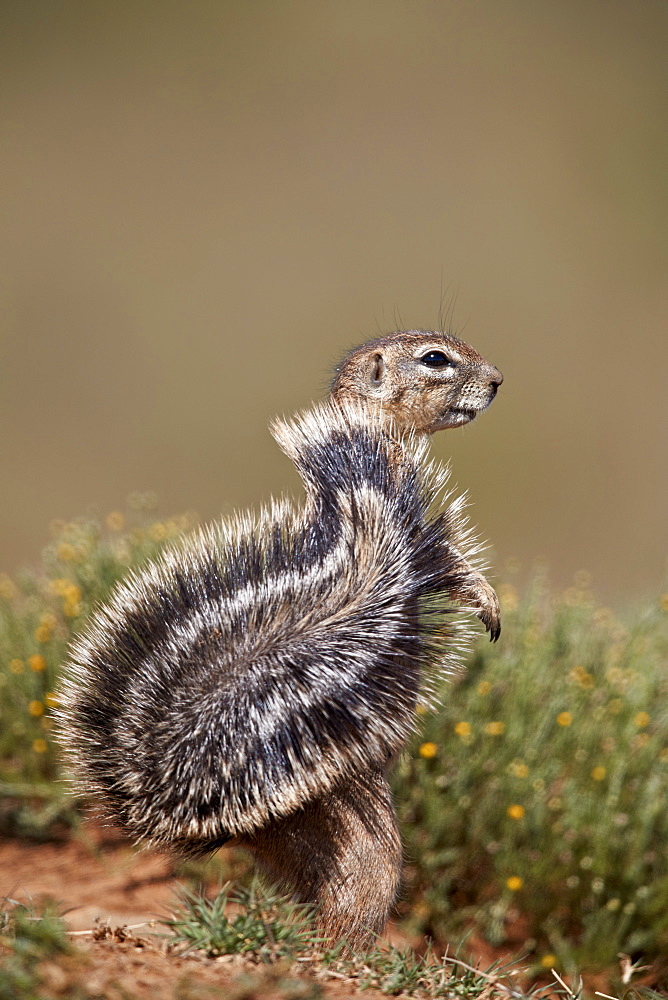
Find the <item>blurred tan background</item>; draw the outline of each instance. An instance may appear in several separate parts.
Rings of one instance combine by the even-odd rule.
[[[580,567],[593,571],[595,590],[613,602],[657,592],[666,579],[668,228],[668,7],[663,0],[452,0],[293,2],[25,0],[0,6],[1,209],[0,252],[0,570],[36,561],[52,519],[122,508],[131,491],[154,489],[166,514],[194,508],[204,519],[299,486],[265,428],[271,415],[301,407],[323,391],[329,366],[347,347],[398,326],[433,327],[452,304],[452,327],[502,369],[506,381],[491,411],[470,427],[436,439],[438,456],[452,456],[456,481],[473,493],[475,522],[492,541],[498,572],[508,557],[548,559],[554,582],[565,586]]]

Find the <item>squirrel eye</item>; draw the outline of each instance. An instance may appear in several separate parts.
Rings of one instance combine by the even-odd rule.
[[[420,358],[421,362],[428,367],[435,368],[442,368],[452,364],[451,360],[442,352],[437,350],[433,350],[428,352]]]

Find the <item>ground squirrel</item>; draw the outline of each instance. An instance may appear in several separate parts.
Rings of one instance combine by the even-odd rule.
[[[427,459],[427,434],[467,423],[490,404],[502,379],[501,373],[466,344],[441,332],[407,331],[380,338],[351,351],[337,367],[328,399],[289,421],[275,420],[271,432],[296,466],[307,490],[305,503],[273,502],[257,516],[247,514],[197,530],[117,586],[108,603],[97,611],[73,647],[60,694],[60,738],[80,786],[96,795],[105,811],[134,838],[184,854],[204,854],[230,841],[247,848],[270,877],[301,901],[314,904],[324,932],[360,948],[382,929],[398,890],[402,852],[386,773],[414,730],[416,701],[431,679],[457,662],[465,626],[454,612],[459,604],[476,611],[495,640],[500,630],[498,602],[491,586],[468,560],[476,554],[461,513],[462,501],[441,496],[448,473]]]

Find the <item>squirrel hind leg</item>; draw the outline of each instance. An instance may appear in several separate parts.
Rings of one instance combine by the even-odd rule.
[[[351,948],[358,951],[370,947],[385,925],[399,888],[402,853],[390,788],[384,775],[379,772],[349,779],[329,793],[314,800],[291,816],[253,834],[238,839],[237,843],[252,853],[258,865],[281,890],[290,893],[297,901],[314,905],[316,920],[326,937],[336,940],[344,939]]]

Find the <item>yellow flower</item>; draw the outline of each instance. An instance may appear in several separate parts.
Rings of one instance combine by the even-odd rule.
[[[167,525],[161,522],[154,522],[149,529],[149,535],[152,540],[157,542],[165,540],[168,536],[169,533]]]
[[[528,766],[521,761],[516,760],[510,763],[509,770],[513,775],[519,778],[525,778],[528,776],[529,770]]]
[[[29,713],[34,717],[38,717],[42,715],[44,711],[44,706],[42,702],[37,700],[33,700],[29,702],[28,709]]]
[[[486,695],[490,693],[492,689],[492,684],[488,681],[481,681],[477,687],[477,692],[481,695]]]
[[[44,698],[45,703],[48,708],[53,708],[57,707],[58,703],[58,699],[56,695],[52,692],[47,692]]]
[[[465,721],[461,721],[456,723],[454,728],[457,735],[463,738],[469,737],[472,732],[470,723]]]
[[[510,876],[506,881],[506,888],[513,892],[516,892],[522,889],[524,883],[522,878],[518,876]]]
[[[47,665],[44,657],[40,654],[36,654],[29,657],[28,662],[30,669],[35,672],[41,672],[45,670]]]
[[[540,961],[540,965],[545,968],[550,968],[554,967],[557,963],[557,957],[553,954],[549,953],[541,957]]]
[[[10,661],[9,667],[10,671],[14,674],[19,674],[23,672],[24,668],[24,663],[22,659],[15,658]]]
[[[594,677],[582,666],[577,664],[569,674],[568,678],[579,686],[584,689],[590,689],[594,687]]]
[[[436,757],[438,752],[438,747],[436,743],[432,742],[425,742],[420,746],[419,751],[420,756],[426,759],[432,759]]]
[[[507,815],[514,820],[518,820],[522,819],[525,815],[525,808],[520,804],[511,804],[507,809]]]
[[[77,551],[74,546],[67,542],[63,542],[58,545],[56,550],[58,558],[63,561],[72,561],[76,559],[77,555]]]
[[[659,753],[659,760],[663,763],[667,763],[668,761],[668,748],[663,748]]]
[[[53,636],[57,622],[55,616],[49,613],[41,616],[40,623],[35,630],[34,634],[36,641],[43,643],[49,641]]]
[[[622,712],[624,704],[622,699],[617,698],[611,700],[608,705],[608,710],[611,714],[616,715],[620,714]]]
[[[572,714],[568,711],[560,712],[557,718],[557,723],[563,727],[567,727],[571,725],[573,720]]]
[[[660,606],[664,611],[668,611],[668,593],[664,593],[660,599]]]
[[[12,580],[6,574],[0,574],[0,596],[8,600],[13,600],[17,595],[18,591],[16,586]]]
[[[505,723],[501,721],[494,721],[486,724],[484,728],[485,733],[489,735],[497,736],[503,734],[505,730]]]
[[[648,713],[643,710],[635,715],[634,720],[635,725],[640,728],[644,728],[648,725],[650,721],[650,717]]]
[[[110,531],[121,531],[125,525],[125,519],[123,513],[119,511],[111,511],[106,518],[106,524]]]
[[[42,738],[36,738],[32,744],[34,752],[39,753],[46,753],[48,746],[46,741]]]
[[[66,599],[79,600],[81,596],[80,588],[71,580],[67,578],[56,578],[50,582],[49,587],[51,592]]]
[[[605,779],[607,772],[606,768],[604,766],[598,765],[591,770],[591,777],[596,781],[601,781]]]
[[[63,598],[63,610],[68,618],[74,618],[81,613],[81,588],[75,583],[65,577],[60,577],[59,579],[51,581],[51,589],[53,593]]]

